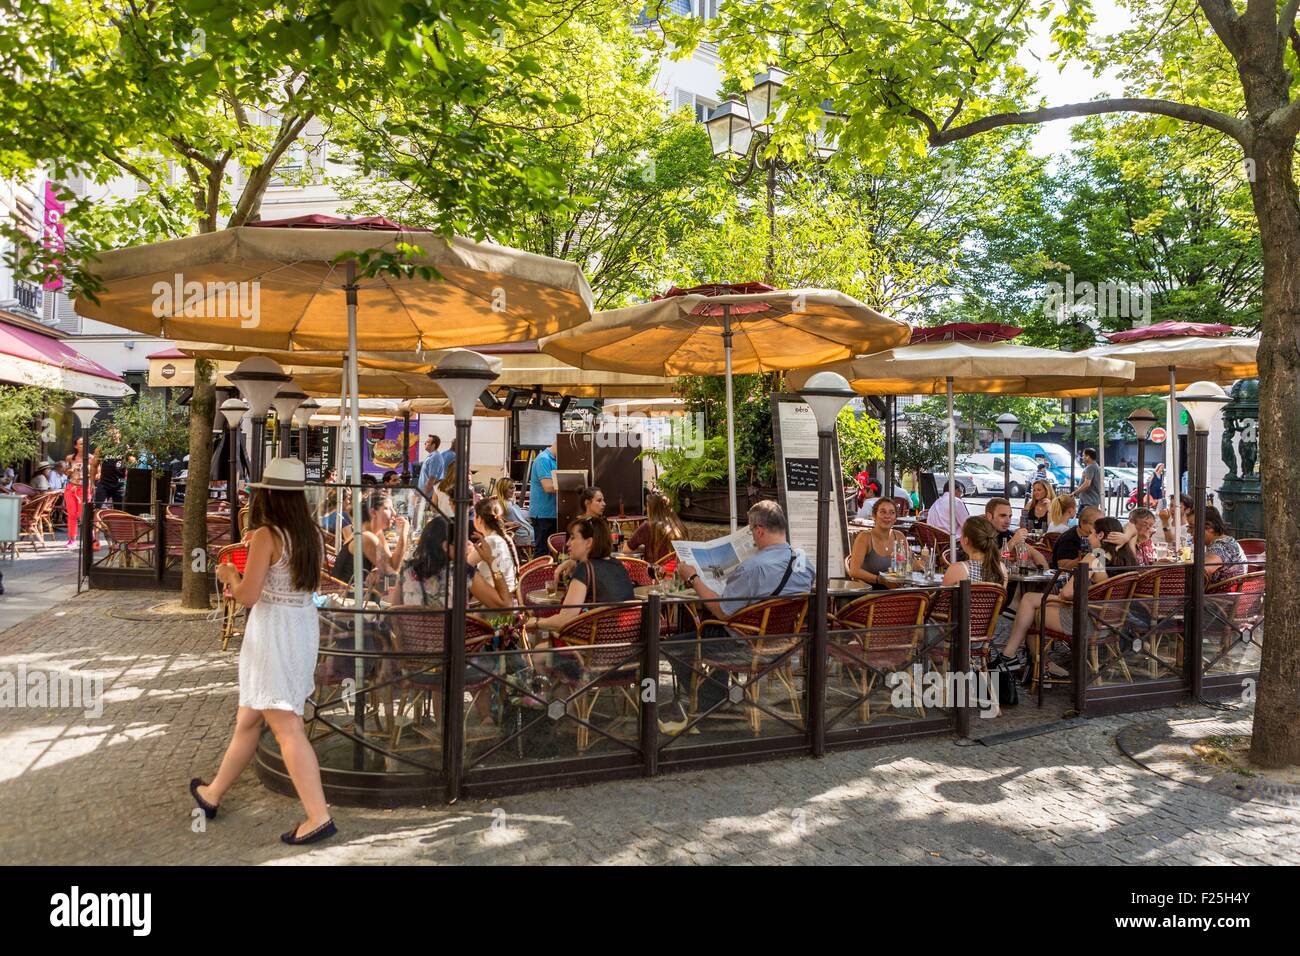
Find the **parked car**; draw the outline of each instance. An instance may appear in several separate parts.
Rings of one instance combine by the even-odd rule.
[[[1069,450],[1057,443],[1043,442],[1012,442],[1010,448],[1012,455],[1023,455],[1032,460],[1041,455],[1047,460],[1049,470],[1059,488],[1070,486],[1071,458]],[[1076,468],[1076,473],[1080,470]]]
[[[959,467],[954,474],[955,482],[963,488],[963,494],[968,497],[973,496],[980,493],[973,474],[968,471],[963,470]],[[940,495],[946,490],[949,480],[947,472],[936,472],[932,473]]]
[[[1106,495],[1126,498],[1137,489],[1137,474],[1136,469],[1131,469],[1108,466],[1105,468],[1106,486]]]
[[[978,455],[974,455],[958,460],[957,465],[962,473],[969,473],[976,487],[976,493],[983,495],[1004,495],[1004,477],[1001,470],[994,470],[989,463],[982,460],[986,456]],[[1013,485],[1015,480],[1013,476]]]
[[[1010,460],[1010,487],[1006,485],[1004,473],[1004,456],[1000,453],[987,452],[970,455],[960,461],[959,466],[971,468],[973,472],[976,465],[986,469],[996,476],[996,490],[988,489],[991,493],[1007,496],[1013,500],[1025,496],[1036,476],[1037,466],[1033,459],[1013,453]]]

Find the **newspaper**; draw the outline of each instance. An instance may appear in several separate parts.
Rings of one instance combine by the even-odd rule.
[[[691,565],[699,572],[699,581],[716,594],[721,594],[725,587],[726,579],[733,569],[754,552],[753,538],[748,528],[742,528],[728,536],[707,541],[673,541],[672,545],[681,564]]]

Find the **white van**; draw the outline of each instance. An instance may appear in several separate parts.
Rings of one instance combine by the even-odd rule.
[[[1026,495],[1035,477],[1037,470],[1036,464],[1031,458],[1013,453],[1010,457],[1010,488],[1005,490],[1006,497],[1016,499]],[[967,460],[983,465],[999,476],[1004,475],[1004,455],[1000,453],[980,453],[964,456],[963,461]]]

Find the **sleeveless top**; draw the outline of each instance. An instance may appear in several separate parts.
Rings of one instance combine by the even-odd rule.
[[[364,541],[361,535],[356,535],[353,540],[339,550],[331,574],[334,578],[348,583],[352,582],[354,574],[354,563],[353,544],[358,543],[362,552],[362,568],[363,576],[368,574],[375,566],[364,553]]]
[[[312,591],[301,591],[294,588],[291,563],[292,548],[289,541],[277,528],[271,528],[272,532],[276,535],[282,546],[282,553],[280,558],[270,566],[264,583],[259,602],[277,606],[294,607],[312,606]]]

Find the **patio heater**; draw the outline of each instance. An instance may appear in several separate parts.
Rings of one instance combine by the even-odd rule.
[[[88,578],[93,554],[94,531],[92,523],[92,503],[89,497],[90,425],[99,412],[99,406],[93,399],[83,397],[76,400],[71,407],[80,426],[83,443],[82,458],[80,536],[80,558],[78,565],[77,591],[79,595],[83,578]]]
[[[839,374],[827,371],[817,373],[810,377],[800,394],[813,410],[818,435],[818,492],[813,624],[808,686],[808,710],[814,756],[823,756],[825,748],[825,697],[829,571],[829,544],[832,477],[832,448],[838,413],[855,395],[847,380]]]
[[[1195,436],[1195,469],[1193,493],[1194,521],[1192,548],[1191,614],[1184,629],[1188,646],[1184,651],[1184,660],[1190,671],[1190,691],[1193,699],[1200,699],[1202,692],[1202,659],[1201,638],[1203,619],[1205,550],[1204,546],[1208,436],[1213,421],[1230,398],[1223,388],[1212,382],[1200,381],[1191,384],[1177,395],[1177,400],[1186,408]]]
[[[240,541],[238,514],[240,509],[238,486],[238,462],[239,428],[241,420],[248,410],[248,404],[240,399],[231,397],[222,403],[220,410],[226,422],[227,428],[228,466],[227,497],[230,512],[232,544]]]
[[[451,580],[457,584],[452,589],[452,606],[446,646],[443,739],[442,743],[448,802],[458,800],[463,764],[465,639],[467,604],[465,583],[467,567],[465,549],[458,544],[469,540],[469,512],[472,505],[469,476],[470,432],[474,410],[481,394],[497,377],[484,357],[470,350],[456,349],[448,352],[429,375],[451,401],[455,425],[455,460],[463,465],[456,469],[454,532],[452,540],[456,543]]]
[[[293,414],[293,419],[298,428],[299,444],[299,457],[306,467],[308,455],[309,425],[312,415],[322,406],[314,399],[309,398],[299,404]]]
[[[996,424],[1004,439],[1003,453],[1004,463],[1004,493],[1009,499],[1011,486],[1010,471],[1011,441],[1020,423],[1018,417],[1012,413],[1005,413],[996,418]]]
[[[246,402],[253,421],[252,435],[251,478],[255,481],[260,480],[263,464],[266,417],[272,401],[278,390],[291,379],[276,362],[264,356],[255,356],[239,363],[235,370],[227,375],[227,379],[239,390],[241,398]]]
[[[1127,421],[1133,428],[1137,441],[1137,507],[1143,507],[1145,498],[1144,488],[1145,443],[1150,432],[1155,425],[1156,419],[1152,411],[1143,407],[1134,410],[1128,417]]]
[[[272,457],[289,457],[291,450],[291,436],[294,412],[308,398],[292,380],[288,380],[279,390],[271,401],[271,405],[276,411],[276,426],[272,449]]]

